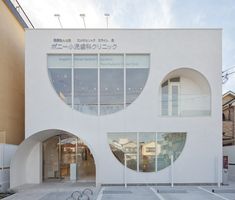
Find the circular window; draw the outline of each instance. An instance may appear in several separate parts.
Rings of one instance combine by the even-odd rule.
[[[145,85],[149,72],[149,61],[150,57],[149,54],[72,54],[49,54],[47,58],[48,73],[53,86],[59,96],[66,104],[83,113],[95,115],[104,115],[114,113],[127,107],[140,95]]]

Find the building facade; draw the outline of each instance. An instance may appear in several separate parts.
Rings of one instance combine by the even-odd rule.
[[[25,33],[24,29],[27,25],[18,13],[16,9],[9,0],[2,0],[0,3],[0,51],[1,51],[0,56],[0,192],[2,192],[9,188],[10,170],[10,161],[16,150],[18,145],[24,140],[24,67],[24,54],[25,50],[24,46],[25,38]]]
[[[97,184],[150,183],[170,183],[173,179],[174,183],[215,183],[221,180],[222,157],[221,88],[221,29],[183,29],[145,30],[129,29],[45,30],[34,30],[28,29],[26,33],[26,60],[25,87],[26,93],[25,100],[26,114],[25,119],[26,139],[19,147],[11,164],[11,188],[27,183],[39,183],[51,180],[78,181],[93,181]]]

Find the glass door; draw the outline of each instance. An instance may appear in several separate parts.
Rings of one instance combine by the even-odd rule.
[[[43,181],[55,180],[88,181],[95,181],[95,165],[93,156],[88,148],[83,142],[80,138],[75,137],[68,134],[60,134],[59,136],[54,136],[43,142]]]
[[[60,175],[59,160],[59,150],[60,146],[59,145],[60,141],[60,137],[59,136],[55,136],[51,138],[50,138],[44,142],[43,143],[43,179],[46,180],[53,180],[60,179]]]
[[[60,148],[61,152],[60,168],[60,175],[61,179],[68,180],[76,180],[76,176],[77,166],[76,167],[77,159],[76,157],[77,151],[76,152],[77,146],[77,139],[76,137],[72,137],[68,135],[61,135],[61,140],[60,144],[61,146]]]

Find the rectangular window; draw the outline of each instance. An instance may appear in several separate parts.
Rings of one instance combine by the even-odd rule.
[[[74,69],[74,108],[84,113],[94,114],[97,115],[98,113],[98,69],[93,69],[89,68],[91,69]]]
[[[149,68],[150,64],[150,56],[147,54],[127,54],[126,57],[126,68]]]
[[[161,90],[162,91],[161,98],[161,99],[162,115],[165,116],[169,115],[168,114],[168,105],[169,107],[168,102],[168,97],[169,99],[168,94],[168,81],[167,81],[163,83],[161,87],[162,87]]]
[[[177,85],[172,85],[171,91],[172,93],[172,116],[178,116],[179,112],[179,86]]]
[[[103,68],[123,68],[124,66],[124,55],[122,54],[101,54],[100,57],[100,67]]]
[[[101,115],[113,113],[119,110],[122,110],[124,106],[124,69],[101,69],[100,72],[100,113]]]
[[[47,58],[47,64],[48,68],[71,68],[72,66],[72,55],[68,54],[49,54]]]
[[[76,55],[75,53],[74,58],[74,67],[77,68],[97,68],[98,64],[98,55],[96,54],[82,54]]]

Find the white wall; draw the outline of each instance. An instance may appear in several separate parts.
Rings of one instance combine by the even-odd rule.
[[[223,154],[224,156],[228,156],[229,165],[228,168],[228,176],[229,180],[235,181],[235,146],[224,146],[223,149]]]
[[[26,131],[26,137],[33,141],[30,137],[41,131],[51,129],[60,129],[76,135],[86,143],[93,153],[96,164],[96,183],[123,183],[123,166],[113,155],[108,145],[107,132],[187,132],[187,138],[184,150],[175,163],[175,183],[213,183],[217,182],[216,157],[222,158],[221,135],[222,131],[221,114],[221,30],[214,29],[172,30],[88,30],[63,30],[26,30],[26,86],[25,93],[26,111],[25,115]],[[141,95],[126,109],[113,114],[98,117],[84,114],[70,108],[57,96],[49,79],[47,69],[47,53],[150,53],[151,57],[150,72],[146,85]],[[182,67],[196,70],[205,76],[211,86],[211,106],[212,112],[210,116],[198,117],[161,117],[159,89],[162,81],[169,72]],[[75,41],[79,38],[114,38],[118,45],[115,50],[59,50],[51,49],[51,45],[54,38],[69,38]],[[22,176],[26,177],[26,171],[32,169],[26,165],[34,162],[35,166],[40,164],[40,160],[36,161],[31,160],[30,154],[22,155],[28,149],[22,146],[22,151],[14,161],[12,168],[12,186],[33,182],[39,179],[20,179],[16,174],[20,172]],[[170,183],[170,168],[154,173],[138,173],[128,169],[127,177],[129,183]],[[17,167],[21,155],[27,161],[24,165],[20,164],[20,168]],[[39,148],[33,150],[38,156],[34,159],[39,159]],[[31,142],[24,142],[25,146]],[[34,172],[27,171],[30,175]],[[39,134],[46,134],[46,131]]]

